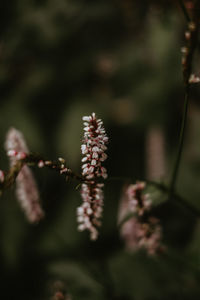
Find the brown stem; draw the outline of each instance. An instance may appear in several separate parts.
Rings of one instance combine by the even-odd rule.
[[[7,189],[13,185],[16,179],[16,178],[24,165],[26,164],[30,166],[38,166],[39,162],[43,162],[43,166],[56,171],[61,175],[66,177],[66,178],[70,177],[79,181],[80,182],[84,182],[86,181],[84,177],[72,171],[70,168],[66,167],[65,161],[62,159],[58,159],[58,161],[54,161],[43,159],[40,155],[31,153],[27,154],[25,158],[20,160],[17,160],[10,170],[5,174],[5,178],[3,183],[1,183],[0,190],[2,191],[6,189]]]

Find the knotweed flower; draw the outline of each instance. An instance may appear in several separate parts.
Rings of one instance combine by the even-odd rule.
[[[140,216],[142,216],[146,210],[150,209],[152,202],[148,194],[144,194],[143,191],[146,185],[144,182],[136,182],[136,184],[133,184],[129,185],[126,191],[127,197],[128,197],[129,209],[131,212],[135,212],[136,213]]]
[[[39,221],[44,215],[43,211],[40,205],[38,188],[32,173],[30,169],[27,165],[24,165],[18,175],[16,179],[16,192],[17,198],[29,222],[33,223]],[[24,159],[29,151],[22,133],[14,128],[11,128],[7,134],[5,145],[6,151],[7,149],[7,154],[10,158],[10,163],[12,167],[18,159]]]
[[[102,224],[99,220],[101,218],[103,209],[103,191],[102,189],[104,185],[103,183],[99,183],[99,178],[107,179],[107,170],[102,166],[102,162],[106,160],[107,156],[105,152],[107,149],[106,145],[108,142],[108,138],[106,134],[103,126],[103,122],[99,119],[97,119],[95,113],[92,113],[92,115],[83,117],[84,125],[84,134],[83,143],[81,147],[82,153],[84,156],[82,160],[83,164],[82,169],[82,174],[85,178],[86,182],[82,184],[81,190],[81,194],[83,201],[82,205],[77,208],[77,220],[79,224],[78,228],[81,232],[86,229],[90,231],[90,237],[92,240],[96,240],[98,236],[98,232],[97,228]]]
[[[148,194],[144,194],[144,189],[146,185],[144,182],[137,182],[136,184],[132,184],[127,187],[126,188],[122,195],[120,207],[119,212],[119,224],[128,214],[132,213],[135,214],[122,225],[120,234],[125,242],[126,247],[128,251],[135,251],[141,248],[145,248],[149,255],[153,255],[157,253],[161,248],[161,243],[162,229],[158,219],[154,217],[146,216],[145,215],[151,208],[152,203],[150,198]]]

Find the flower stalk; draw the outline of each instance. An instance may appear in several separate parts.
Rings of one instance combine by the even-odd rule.
[[[191,75],[192,67],[192,63],[194,54],[197,44],[199,27],[199,23],[200,5],[199,1],[195,1],[194,6],[193,12],[193,16],[191,18],[189,15],[183,2],[184,1],[179,1],[184,14],[188,23],[188,27],[185,33],[185,40],[186,46],[182,48],[182,68],[185,91],[183,114],[180,131],[178,149],[176,158],[172,174],[170,185],[169,200],[171,200],[174,193],[176,183],[180,166],[181,157],[182,157],[183,148],[187,118],[189,101],[190,91],[191,80],[192,74]]]

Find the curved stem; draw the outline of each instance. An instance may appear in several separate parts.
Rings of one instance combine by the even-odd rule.
[[[174,192],[175,186],[177,179],[183,147],[187,117],[189,97],[190,85],[189,79],[190,79],[192,68],[192,63],[195,49],[197,45],[198,37],[199,19],[200,11],[200,7],[199,0],[194,2],[193,16],[190,18],[184,4],[183,0],[179,0],[179,2],[188,22],[188,27],[187,31],[188,35],[185,36],[186,45],[184,48],[182,59],[182,67],[183,77],[185,88],[185,94],[183,114],[180,133],[179,140],[178,150],[176,159],[174,167],[170,184],[169,199],[170,201]]]

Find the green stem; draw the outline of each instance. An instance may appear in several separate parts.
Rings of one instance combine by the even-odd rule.
[[[184,3],[183,0],[179,0],[179,3],[182,10],[187,21],[188,23],[189,21],[190,23],[191,19],[188,13]]]
[[[184,4],[183,0],[179,0],[179,2],[188,22],[189,37],[186,40],[186,50],[182,58],[183,76],[185,87],[185,96],[183,114],[181,128],[180,133],[178,150],[170,185],[169,200],[171,200],[174,193],[175,186],[177,179],[183,147],[187,117],[189,97],[190,84],[189,81],[192,69],[192,62],[195,49],[197,45],[198,35],[199,20],[200,10],[199,0],[194,3],[193,15],[192,20],[189,16]]]
[[[174,192],[175,186],[177,179],[179,169],[180,165],[180,162],[183,150],[183,145],[184,141],[186,124],[187,118],[188,109],[189,97],[189,86],[186,86],[185,97],[184,103],[183,114],[182,120],[180,133],[179,138],[179,143],[177,155],[174,167],[171,181],[170,186],[170,190],[169,199],[171,199]]]

